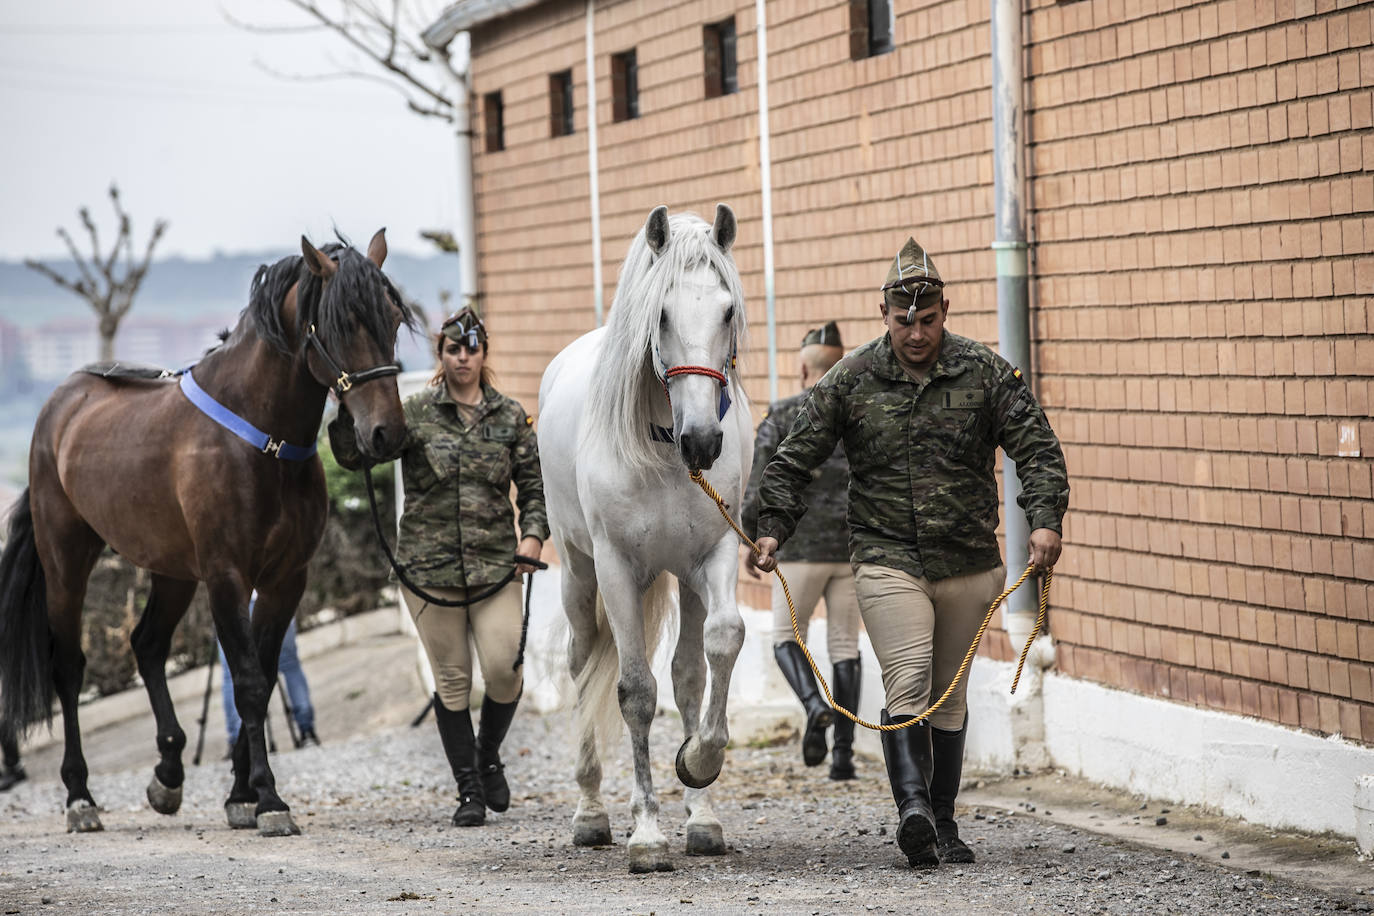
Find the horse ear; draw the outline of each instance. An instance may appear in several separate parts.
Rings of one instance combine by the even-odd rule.
[[[651,250],[656,254],[660,254],[669,242],[670,234],[668,219],[668,212],[666,206],[660,205],[651,212],[645,226],[646,241]]]
[[[367,252],[367,258],[379,268],[382,266],[388,252],[385,237],[385,226],[376,232],[370,241]]]
[[[729,251],[736,238],[737,230],[736,220],[731,208],[722,203],[717,203],[715,221],[712,229],[711,238],[723,251]]]
[[[301,249],[306,267],[312,274],[323,279],[328,279],[333,276],[337,269],[337,264],[327,255],[321,252],[312,245],[303,234],[301,240]]]

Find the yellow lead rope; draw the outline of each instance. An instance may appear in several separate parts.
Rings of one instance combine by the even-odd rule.
[[[1035,568],[1031,563],[1021,574],[1015,583],[1003,590],[990,606],[955,676],[943,694],[926,710],[913,718],[897,724],[877,724],[866,721],[836,703],[799,630],[794,604],[785,578],[777,566],[773,571],[781,583],[787,602],[795,637],[820,685],[830,707],[864,728],[881,731],[896,731],[926,720],[943,704],[966,674],[980,642],[996,610],[1007,597],[1025,582]],[[1045,570],[1039,597],[1039,611],[1036,623],[1020,655],[1011,690],[1014,695],[1030,647],[1043,628],[1047,612],[1052,570]],[[736,533],[757,555],[758,545],[743,532],[731,516],[721,497],[698,470],[691,472],[690,477],[715,503],[722,516]]]

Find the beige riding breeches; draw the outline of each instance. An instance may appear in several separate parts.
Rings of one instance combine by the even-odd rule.
[[[785,562],[778,566],[787,581],[796,611],[797,627],[805,640],[811,617],[820,598],[825,597],[827,612],[827,652],[832,663],[858,658],[859,609],[853,571],[849,561],[828,563],[808,562]],[[772,608],[775,645],[795,641],[791,617],[781,582],[774,576],[772,588]]]
[[[882,671],[887,710],[892,717],[920,714],[946,690],[957,673],[990,603],[1004,588],[1005,567],[933,582],[881,565],[861,564],[856,571],[856,589],[863,621]],[[962,728],[965,720],[967,675],[949,698],[928,720],[931,725],[951,732]]]
[[[491,597],[468,607],[445,607],[428,603],[406,588],[401,588],[403,598],[417,629],[433,672],[437,692],[445,707],[458,712],[468,708],[472,681],[473,649],[484,679],[486,693],[495,702],[508,703],[516,700],[523,685],[523,667],[513,671],[522,631],[521,581],[517,578]],[[427,592],[445,600],[463,600],[469,590],[459,588],[425,588]],[[480,593],[484,586],[472,590]]]

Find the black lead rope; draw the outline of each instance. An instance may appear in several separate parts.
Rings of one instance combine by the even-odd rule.
[[[374,528],[383,551],[392,569],[403,586],[428,603],[444,607],[466,607],[493,596],[513,580],[516,573],[514,566],[500,581],[476,595],[456,600],[443,599],[426,592],[409,579],[396,559],[385,537],[381,523],[369,464],[364,463],[363,472]],[[526,575],[521,637],[513,670],[518,670],[523,663],[529,622],[532,585],[532,573]],[[516,563],[526,563],[543,571],[549,566],[536,558],[531,558],[515,554]]]

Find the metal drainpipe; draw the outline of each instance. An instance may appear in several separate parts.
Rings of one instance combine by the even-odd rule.
[[[475,234],[475,209],[472,162],[471,95],[469,81],[471,72],[470,35],[464,31],[453,40],[457,47],[455,53],[462,55],[463,65],[461,76],[453,83],[454,105],[454,130],[456,142],[457,188],[457,212],[455,216],[455,239],[459,248],[461,305],[475,305],[478,293],[477,253]]]
[[[1024,55],[1021,0],[991,0],[992,82],[994,153],[995,236],[992,245],[996,258],[999,340],[1002,355],[1021,370],[1028,385],[1031,381],[1028,262],[1024,207]],[[1043,695],[1040,689],[1040,672],[1053,663],[1053,649],[1048,636],[1042,636],[1028,659],[1028,688],[1012,707],[1013,739],[1019,763],[1034,768],[1049,764],[1044,746]],[[1008,586],[1018,578],[1028,558],[1029,525],[1016,500],[1022,490],[1013,460],[1003,457],[1007,578]],[[1025,585],[1008,598],[1003,622],[1014,649],[1019,650],[1031,631],[1037,613],[1036,590]]]
[[[756,0],[756,28],[758,63],[759,147],[761,174],[762,222],[766,308],[769,391],[770,404],[778,400],[777,344],[775,313],[775,298],[771,190],[771,163],[767,77],[766,0]]]
[[[597,328],[602,325],[604,317],[602,247],[599,199],[599,167],[597,129],[597,104],[594,29],[594,0],[587,0],[586,9],[585,50],[587,77],[588,150],[589,187],[595,319]]]

